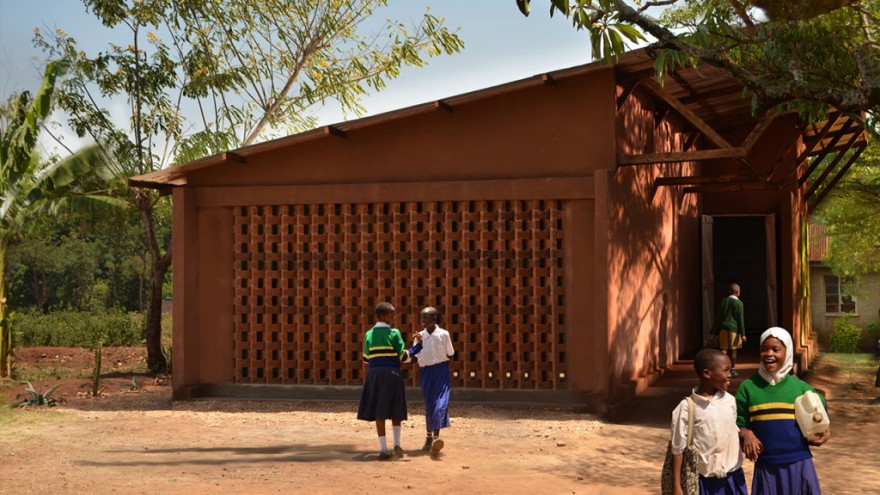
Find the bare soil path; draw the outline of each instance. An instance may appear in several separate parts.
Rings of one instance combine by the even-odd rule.
[[[314,493],[364,494],[396,492],[426,494],[466,493],[657,494],[660,467],[668,438],[668,404],[683,394],[674,369],[667,380],[633,405],[632,413],[616,424],[578,411],[453,404],[453,427],[442,432],[447,445],[436,459],[419,452],[423,437],[419,403],[410,403],[410,421],[404,422],[404,458],[379,462],[373,425],[355,420],[356,403],[258,401],[254,402],[204,400],[172,403],[168,383],[132,373],[112,372],[101,382],[107,387],[101,398],[82,397],[88,378],[51,379],[34,384],[39,391],[59,383],[67,402],[56,408],[8,409],[0,413],[0,494],[34,494],[49,491],[65,494],[213,494]],[[820,362],[810,379],[828,394],[832,411],[832,440],[813,452],[823,489],[828,494],[880,493],[880,406],[868,403],[875,395],[872,376],[843,376],[833,362]],[[9,404],[24,389],[20,384],[0,385],[0,399]],[[28,359],[49,360],[66,352],[42,349]],[[132,391],[133,375],[142,389]],[[117,369],[127,369],[119,357]],[[746,465],[749,480],[752,466]]]

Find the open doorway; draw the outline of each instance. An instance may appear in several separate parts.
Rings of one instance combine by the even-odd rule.
[[[728,295],[728,287],[732,282],[741,286],[741,299],[744,305],[747,342],[744,350],[757,349],[757,340],[761,332],[776,323],[777,306],[776,291],[775,215],[761,215],[757,216],[721,216],[705,217],[703,224],[703,288],[704,310],[704,336],[707,337],[719,301]]]

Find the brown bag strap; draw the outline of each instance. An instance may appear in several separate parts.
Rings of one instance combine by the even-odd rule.
[[[687,399],[688,405],[688,422],[687,443],[687,447],[690,448],[693,444],[693,432],[695,419],[695,404],[692,398],[689,396],[685,399]]]

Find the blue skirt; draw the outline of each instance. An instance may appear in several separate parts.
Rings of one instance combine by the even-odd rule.
[[[752,486],[752,495],[821,495],[818,477],[812,459],[808,458],[803,460],[787,464],[756,463],[755,467]]]
[[[741,468],[730,473],[724,478],[705,477],[701,476],[699,478],[700,495],[748,495],[744,473]]]
[[[404,382],[399,367],[384,366],[369,368],[360,399],[357,418],[361,420],[370,421],[390,419],[403,421],[407,419],[407,407]]]
[[[448,362],[420,368],[420,384],[425,403],[426,430],[429,432],[450,426],[448,408],[450,393],[450,378]]]

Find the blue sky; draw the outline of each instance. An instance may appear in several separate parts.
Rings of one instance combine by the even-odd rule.
[[[445,18],[448,26],[457,29],[467,45],[461,54],[431,59],[427,67],[406,70],[381,93],[364,98],[368,116],[375,114],[520,79],[548,71],[591,62],[587,33],[575,31],[568,20],[560,16],[549,18],[549,0],[534,0],[532,14],[527,18],[519,13],[514,0],[391,0],[391,6],[380,15],[404,21],[419,18],[429,5],[434,15]],[[22,89],[35,89],[40,81],[40,66],[45,56],[32,45],[33,28],[62,29],[74,36],[87,51],[97,51],[112,39],[113,34],[88,14],[79,0],[0,0],[0,98]],[[334,107],[320,112],[322,124],[337,122],[344,118]]]

